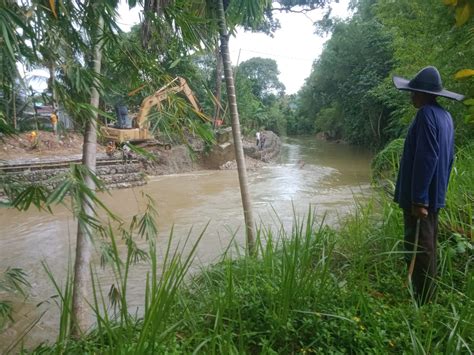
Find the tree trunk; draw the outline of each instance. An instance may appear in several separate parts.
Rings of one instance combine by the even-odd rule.
[[[89,287],[90,263],[92,251],[92,235],[90,227],[85,223],[78,223],[78,228],[76,246],[76,255],[74,269],[74,276],[71,334],[75,338],[79,338],[87,329],[90,325],[88,305],[87,301],[89,294]],[[87,167],[93,174],[96,170],[97,129],[97,113],[95,113],[87,123],[84,136],[83,153],[83,165]],[[94,50],[94,72],[100,75],[101,69],[101,61],[102,53],[100,39],[95,45]],[[95,86],[91,89],[91,105],[98,109],[99,103],[100,95]],[[89,198],[82,202],[83,210],[87,216],[93,216],[92,203]],[[87,175],[85,182],[88,188],[92,190],[96,188],[94,181]],[[100,38],[103,28],[103,18],[99,18],[97,38]]]
[[[55,87],[55,80],[56,82],[55,73],[56,67],[54,62],[52,61],[51,60],[48,67],[50,76],[51,88],[52,97],[53,105],[53,109],[58,109],[57,95]]]
[[[218,18],[221,46],[221,52],[223,60],[224,71],[226,83],[227,93],[230,109],[232,125],[232,129],[239,180],[244,215],[246,230],[248,252],[254,255],[255,249],[254,223],[252,205],[250,195],[248,189],[247,173],[246,168],[245,159],[243,151],[240,127],[239,117],[231,63],[228,42],[229,37],[227,31],[223,0],[216,0],[218,5]]]
[[[12,107],[13,111],[12,113],[13,127],[16,132],[17,128],[17,124],[16,99],[16,89],[14,83],[12,83],[12,96],[13,98],[12,103]]]
[[[216,42],[215,54],[216,62],[216,76],[215,81],[216,79],[215,86],[216,84],[215,93],[215,99],[216,101],[215,106],[215,110],[213,120],[214,127],[216,127],[216,121],[221,118],[221,108],[222,86],[222,58],[219,47],[218,42]]]

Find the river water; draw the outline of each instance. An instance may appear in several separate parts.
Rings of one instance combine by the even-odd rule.
[[[370,195],[370,165],[371,153],[363,149],[345,145],[326,142],[308,138],[286,138],[283,143],[281,156],[278,162],[248,173],[249,186],[253,204],[256,223],[277,230],[282,226],[290,231],[295,215],[301,217],[306,215],[310,206],[318,218],[324,216],[327,223],[334,224],[356,205],[354,197]],[[144,192],[155,200],[158,213],[159,236],[157,245],[160,252],[165,246],[172,229],[174,245],[181,244],[188,234],[191,241],[196,239],[205,227],[206,231],[198,246],[196,265],[203,265],[217,261],[234,236],[237,245],[244,245],[244,224],[237,171],[199,171],[187,174],[151,177],[147,185],[139,188],[116,190],[101,197],[112,210],[127,221],[145,208]],[[53,302],[38,304],[49,299],[55,292],[41,265],[42,260],[48,264],[56,279],[62,283],[75,245],[76,223],[67,207],[57,206],[51,214],[31,209],[25,213],[12,210],[0,209],[0,271],[10,267],[21,267],[27,274],[32,286],[27,302],[13,300],[16,324],[0,334],[0,352],[43,312],[46,312],[25,339],[27,345],[33,345],[45,339],[54,340],[58,322],[58,312]],[[129,292],[131,306],[139,307],[143,302],[143,288],[147,268],[143,265],[136,265],[132,271]],[[112,276],[105,273],[100,278],[105,293],[113,282]],[[94,261],[98,265],[98,256]]]

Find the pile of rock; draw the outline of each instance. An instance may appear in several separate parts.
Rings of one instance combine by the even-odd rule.
[[[261,137],[264,141],[263,145],[257,146],[254,142],[244,141],[244,154],[252,158],[266,162],[270,162],[280,154],[281,148],[281,140],[274,132],[270,131],[264,131],[261,133]]]

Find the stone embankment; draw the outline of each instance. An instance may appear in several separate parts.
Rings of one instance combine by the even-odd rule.
[[[108,188],[128,188],[146,184],[146,176],[181,173],[205,168],[210,169],[236,169],[233,138],[229,127],[217,133],[217,143],[210,151],[194,146],[194,154],[184,145],[173,147],[169,150],[154,148],[148,150],[149,156],[139,156],[135,154],[128,161],[123,159],[121,152],[116,152],[112,157],[102,153],[98,153],[97,160],[97,174]],[[0,186],[6,183],[18,182],[39,183],[51,189],[58,185],[69,171],[71,164],[80,164],[81,156],[76,154],[65,157],[32,158],[19,160],[0,161]],[[255,169],[279,155],[281,146],[281,142],[278,136],[268,130],[264,134],[266,138],[263,146],[257,147],[254,141],[243,139],[243,146],[247,161],[247,169]],[[3,193],[0,189],[0,198]]]
[[[67,174],[71,171],[70,166],[81,162],[80,156],[72,156],[65,158],[39,158],[17,161],[4,161],[0,163],[0,184],[31,183],[40,184],[50,189],[55,187],[62,182]],[[96,173],[108,188],[125,188],[139,186],[146,184],[145,173],[143,172],[142,165],[138,160],[134,159],[127,161],[126,160],[110,158],[102,154],[98,156]]]

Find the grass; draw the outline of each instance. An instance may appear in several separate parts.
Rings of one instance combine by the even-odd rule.
[[[472,163],[474,156],[474,144],[470,144],[459,149],[457,153],[456,160],[450,178],[450,182],[448,189],[446,204],[446,208],[442,210],[441,217],[441,224],[453,234],[462,235],[474,241],[474,192],[473,188],[474,180],[474,171],[472,168]]]

